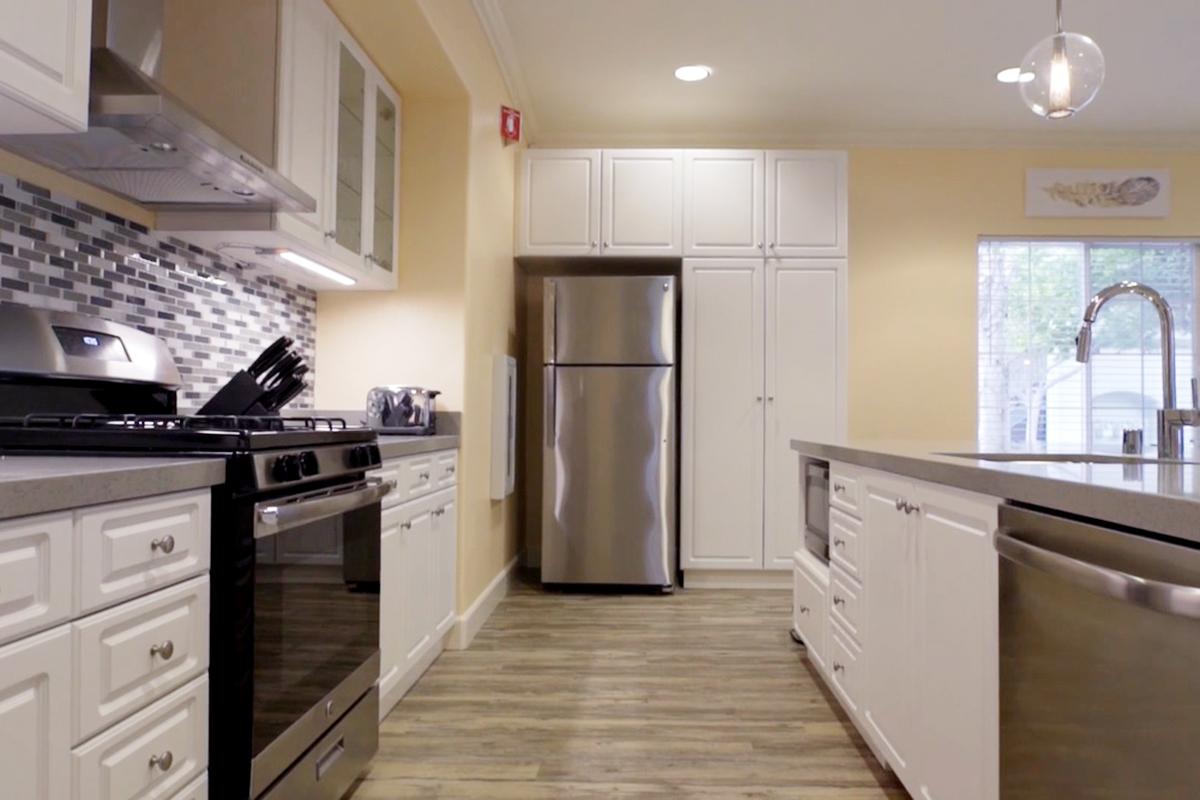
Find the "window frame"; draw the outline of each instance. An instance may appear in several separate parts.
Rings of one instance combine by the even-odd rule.
[[[1007,243],[1081,246],[1083,255],[1081,309],[1092,299],[1088,291],[1092,276],[1092,249],[1099,245],[1185,245],[1191,248],[1192,288],[1192,300],[1195,311],[1192,316],[1192,335],[1191,372],[1193,376],[1193,387],[1200,376],[1200,237],[1188,236],[1080,236],[1058,235],[1008,235],[979,235],[976,242],[975,355],[975,424],[976,438],[980,437],[981,424],[980,389],[980,304],[979,279],[983,265],[979,255],[981,246],[993,243]],[[1083,364],[1084,395],[1087,399],[1082,408],[1085,452],[1094,452],[1093,361]],[[1194,396],[1178,393],[1176,403],[1180,407],[1191,407]],[[1038,424],[1036,416],[1030,420],[1028,412],[1026,424]],[[1147,430],[1147,443],[1157,433]],[[1010,445],[1006,438],[1002,444],[1006,450]]]

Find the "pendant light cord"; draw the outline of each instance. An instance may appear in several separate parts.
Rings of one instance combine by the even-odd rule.
[[[1063,0],[1056,0],[1056,9],[1057,31],[1058,35],[1063,33],[1062,15],[1062,8]]]

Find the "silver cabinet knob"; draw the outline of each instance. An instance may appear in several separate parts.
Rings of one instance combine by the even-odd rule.
[[[756,402],[761,403],[763,400],[763,396],[759,395],[758,394],[755,398]]]
[[[604,249],[605,248],[607,248],[611,247],[611,243],[607,241],[606,240],[603,244]]]
[[[324,236],[326,238],[336,238],[336,230],[325,231]]]
[[[454,466],[448,466],[445,471],[449,474],[454,474],[456,471],[456,467]]]
[[[844,605],[846,601],[845,599],[839,596],[835,596],[833,599],[834,606]]]
[[[165,554],[171,554],[175,548],[175,539],[171,534],[164,537],[152,540],[150,546],[152,551],[160,551]]]
[[[168,750],[160,754],[152,755],[149,760],[149,766],[152,768],[157,768],[163,772],[169,771],[173,765],[174,760],[173,753]]]
[[[775,242],[770,242],[768,245],[769,249],[775,249],[776,245]]]
[[[833,662],[833,668],[834,672],[845,672],[845,666],[837,662]]]
[[[895,501],[895,508],[897,511],[906,510],[908,504],[901,498],[897,498]]]
[[[915,504],[906,504],[905,513],[920,513],[921,509],[919,505]]]
[[[598,242],[596,240],[592,240],[590,244],[590,248],[594,249],[598,246]]]
[[[799,609],[799,613],[805,615],[810,613],[810,611],[809,607],[805,606],[801,606]]]
[[[764,247],[763,242],[759,241],[758,243],[757,241],[756,247],[761,250]]]
[[[175,646],[171,640],[167,640],[162,643],[153,645],[150,649],[150,653],[152,657],[156,656],[165,661],[169,660],[173,657],[175,650]]]
[[[845,540],[840,538],[836,538],[832,541],[835,547],[845,547]]]
[[[411,530],[413,524],[410,520],[405,522],[401,523],[400,528],[406,530]]]
[[[837,493],[842,493],[846,491],[846,486],[839,483],[835,483],[833,487],[836,494]]]
[[[431,478],[431,474],[428,472],[419,472],[419,478],[423,480],[427,480]]]

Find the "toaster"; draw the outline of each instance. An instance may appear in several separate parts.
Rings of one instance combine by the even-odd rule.
[[[378,386],[370,390],[367,396],[367,424],[374,429],[391,434],[432,435],[436,432],[436,397],[442,392],[421,387],[399,386]]]

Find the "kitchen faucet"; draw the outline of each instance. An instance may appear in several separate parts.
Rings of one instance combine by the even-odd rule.
[[[1135,281],[1123,281],[1100,290],[1090,301],[1083,315],[1083,321],[1076,339],[1076,359],[1081,363],[1086,363],[1090,357],[1092,325],[1096,320],[1099,312],[1108,301],[1118,296],[1129,294],[1140,296],[1151,303],[1159,317],[1162,355],[1162,408],[1158,413],[1158,453],[1160,458],[1177,460],[1183,456],[1183,426],[1200,426],[1200,411],[1198,407],[1198,385],[1196,377],[1192,381],[1193,409],[1176,409],[1175,379],[1176,375],[1173,313],[1169,304],[1161,294],[1150,286]]]

